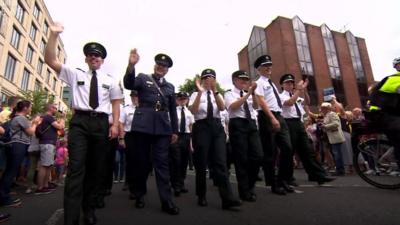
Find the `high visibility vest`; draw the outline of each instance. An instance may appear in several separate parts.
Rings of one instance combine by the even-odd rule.
[[[400,115],[400,72],[398,72],[390,76],[386,77],[375,86],[372,91],[370,95],[370,111],[377,110],[381,110],[393,114]]]

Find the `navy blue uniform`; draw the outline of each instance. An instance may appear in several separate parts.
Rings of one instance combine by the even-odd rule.
[[[134,195],[139,198],[146,194],[146,183],[148,175],[151,169],[150,159],[152,159],[155,172],[157,185],[161,202],[164,204],[171,202],[171,190],[169,182],[168,148],[170,144],[172,134],[178,134],[178,128],[175,95],[175,90],[174,86],[163,78],[161,82],[153,75],[139,74],[136,78],[134,69],[131,73],[127,71],[124,77],[124,87],[130,90],[135,90],[138,92],[139,104],[135,111],[132,124],[133,141],[136,147],[131,159],[127,159],[132,166],[132,181],[130,188]],[[157,82],[163,94],[159,92],[154,82]]]

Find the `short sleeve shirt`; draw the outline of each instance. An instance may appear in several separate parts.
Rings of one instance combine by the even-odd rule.
[[[207,116],[207,91],[204,91],[201,96],[200,100],[199,109],[197,113],[195,114],[194,115],[195,120],[205,119]],[[220,112],[216,103],[215,97],[213,93],[211,93],[210,96],[213,107],[213,117],[216,118],[220,118]],[[191,96],[189,102],[189,106],[193,104],[198,94],[198,92],[194,92]]]
[[[136,108],[137,107],[133,105],[129,105],[122,108],[120,116],[120,123],[122,123],[124,128],[125,133],[126,132],[130,132],[132,129],[133,124],[132,123],[134,115]]]
[[[11,142],[17,142],[26,144],[30,144],[30,139],[31,141],[30,135],[28,135],[24,130],[30,127],[31,127],[31,122],[24,116],[15,116],[11,121],[11,134],[12,132]]]
[[[57,140],[57,129],[53,127],[52,123],[56,121],[55,120],[53,116],[47,114],[42,117],[42,123],[41,125],[43,134],[41,136],[39,140],[39,144],[51,144],[55,145]]]
[[[287,91],[283,91],[280,95],[280,97],[282,101],[283,106],[282,109],[282,116],[285,118],[299,118],[297,114],[296,108],[295,105],[289,106],[285,106],[283,103],[289,99],[291,98],[290,95],[291,94]],[[304,99],[299,97],[298,96],[296,103],[298,107],[300,110],[301,116],[301,120],[302,118],[302,117],[305,113],[303,106]]]
[[[195,122],[193,114],[188,110],[186,106],[183,106],[184,107],[185,119],[185,125],[186,125],[185,129],[185,133],[191,133],[190,129],[190,125],[194,123]],[[182,106],[178,106],[176,108],[177,112],[178,122],[178,128],[180,128],[181,120],[181,114]]]
[[[246,114],[243,106],[244,104],[241,105],[239,109],[234,110],[230,109],[231,104],[236,101],[240,99],[240,90],[235,87],[230,91],[226,92],[224,97],[226,106],[227,110],[228,108],[229,118],[246,118]],[[253,97],[249,96],[247,100],[251,116],[252,119],[256,119],[256,116],[253,105]],[[247,93],[243,93],[244,96]]]
[[[278,112],[282,112],[281,106],[280,108],[277,101],[273,89],[274,87],[277,92],[278,90],[273,82],[272,81],[273,87],[269,82],[269,78],[263,76],[259,76],[261,77],[257,80],[257,87],[255,91],[255,94],[261,96],[263,96],[267,104],[271,111]]]
[[[89,105],[89,100],[90,86],[92,74],[92,71],[82,71],[84,70],[70,68],[63,64],[59,77],[64,82],[71,87],[73,95],[72,104],[72,108],[77,110],[90,111],[102,112],[107,114],[111,114],[111,100],[124,99],[122,87],[114,78],[107,74],[106,74],[99,70],[96,71],[97,75],[98,85],[98,92],[99,106],[93,110]]]

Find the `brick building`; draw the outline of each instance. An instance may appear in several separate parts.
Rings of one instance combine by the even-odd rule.
[[[238,54],[239,64],[239,68],[248,72],[255,78],[256,72],[253,66],[255,59],[264,54],[268,54],[272,57],[273,65],[273,71],[272,78],[277,85],[279,81],[280,76],[286,73],[293,73],[299,81],[303,76],[307,76],[310,81],[309,92],[311,99],[311,104],[315,106],[323,101],[323,89],[334,87],[336,98],[349,108],[358,107],[365,104],[367,95],[367,89],[374,81],[366,44],[365,39],[356,37],[349,31],[342,33],[330,30],[326,24],[319,26],[303,23],[297,15],[292,19],[281,17],[280,16],[275,19],[265,28],[254,26],[248,44]]]

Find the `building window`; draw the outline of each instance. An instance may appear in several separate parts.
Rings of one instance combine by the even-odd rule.
[[[43,30],[45,35],[47,36],[48,34],[49,26],[46,20],[44,23],[44,25]]]
[[[254,26],[253,29],[248,45],[248,58],[250,65],[253,65],[254,62],[259,56],[267,54],[267,45],[265,32],[264,28]],[[250,74],[252,78],[256,78],[258,76],[256,70],[253,66],[250,66]]]
[[[42,39],[40,45],[40,52],[44,55],[45,48],[46,44],[45,40]]]
[[[37,66],[37,71],[40,76],[42,76],[42,72],[44,61],[39,58]]]
[[[301,20],[297,15],[292,21],[293,21],[293,27],[295,34],[296,45],[301,69],[308,75],[314,75],[312,62],[309,48],[308,39],[304,23]]]
[[[50,82],[51,72],[52,71],[48,70],[47,71],[46,83],[50,86]]]
[[[40,12],[40,10],[37,4],[35,2],[33,10],[33,16],[38,20],[39,20]]]
[[[42,89],[42,86],[39,80],[35,79],[37,80],[35,80],[34,91],[38,91]]]
[[[15,18],[16,17],[18,21],[22,24],[23,24],[24,14],[25,14],[25,10],[22,6],[20,2],[17,3]]]
[[[19,31],[14,27],[13,29],[11,38],[10,43],[14,48],[18,50],[20,38],[21,35]]]
[[[29,90],[28,89],[29,82],[30,72],[26,69],[24,69],[22,80],[21,85],[21,89],[25,91]]]
[[[13,56],[9,54],[7,58],[6,66],[4,76],[5,74],[5,79],[6,79],[12,82],[14,78],[14,74],[16,65],[16,61],[18,61]]]
[[[335,91],[335,95],[339,102],[340,102],[345,105],[346,105],[346,100],[344,90],[343,82],[337,56],[336,48],[333,37],[331,31],[328,27],[328,26],[324,24],[321,26],[321,30],[324,43],[327,60],[329,68],[329,73],[332,81],[333,87]]]
[[[30,64],[32,63],[33,53],[34,50],[33,49],[30,45],[28,45],[26,55],[26,61]]]
[[[30,31],[29,36],[33,42],[34,41],[35,41],[37,30],[36,26],[32,23]]]
[[[346,37],[351,56],[353,67],[355,74],[357,82],[359,94],[361,99],[361,103],[363,106],[366,105],[368,96],[368,89],[364,72],[358,47],[356,38],[354,36],[350,31],[345,32],[346,36]]]
[[[57,79],[55,78],[53,78],[53,81],[52,88],[55,92],[56,90]]]
[[[0,5],[0,30],[2,28],[4,16],[5,13],[2,7]]]

